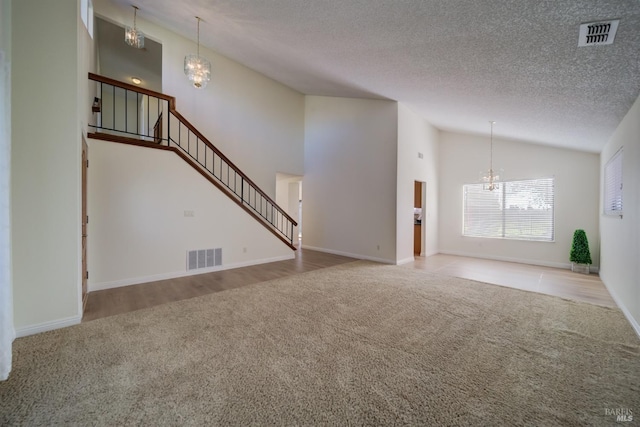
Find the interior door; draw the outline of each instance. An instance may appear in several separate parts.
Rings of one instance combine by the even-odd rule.
[[[87,224],[88,220],[87,213],[87,185],[88,151],[88,147],[84,136],[82,139],[82,163],[81,167],[82,173],[82,236],[82,307],[83,314],[86,307],[87,297],[88,296],[87,289],[88,272],[87,269]]]
[[[414,214],[414,255],[420,256],[422,249],[422,214]],[[414,208],[422,209],[422,182],[414,181]]]

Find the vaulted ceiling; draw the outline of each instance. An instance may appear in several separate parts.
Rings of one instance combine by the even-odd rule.
[[[495,135],[503,137],[595,152],[599,152],[640,93],[640,1],[635,0],[317,0],[135,0],[141,17],[195,40],[195,15],[202,17],[201,44],[305,94],[390,99],[404,103],[439,129],[485,134],[489,131],[488,120],[496,120]],[[578,47],[579,24],[620,18],[614,44]],[[130,7],[130,0],[112,0],[124,7]]]

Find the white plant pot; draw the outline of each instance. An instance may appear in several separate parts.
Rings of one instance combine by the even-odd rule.
[[[583,274],[589,274],[590,270],[590,265],[588,264],[584,264],[572,263],[571,266],[572,271],[575,272]]]

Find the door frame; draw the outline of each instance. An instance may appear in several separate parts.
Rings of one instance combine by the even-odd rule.
[[[82,139],[81,170],[81,226],[81,279],[82,283],[81,304],[82,315],[86,309],[88,294],[88,280],[87,257],[87,230],[88,226],[87,199],[87,184],[88,166],[89,162],[88,157],[88,146],[85,138],[83,134]]]

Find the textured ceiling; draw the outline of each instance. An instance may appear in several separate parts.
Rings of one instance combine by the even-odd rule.
[[[202,17],[201,36],[202,44],[305,94],[390,99],[403,102],[439,129],[486,134],[489,120],[496,120],[495,134],[502,137],[597,152],[603,147],[640,92],[640,0],[483,0],[183,0],[133,0],[140,7],[139,16],[195,40],[195,15]],[[620,18],[617,36],[612,45],[577,48],[580,23]],[[112,0],[124,7],[130,7],[131,0]]]

